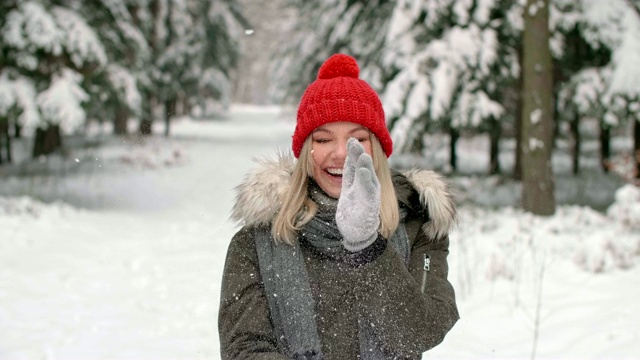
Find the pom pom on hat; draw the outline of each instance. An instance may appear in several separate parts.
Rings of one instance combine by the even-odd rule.
[[[357,123],[369,129],[378,139],[387,157],[391,155],[393,146],[391,138],[386,126],[384,111],[377,93],[364,81],[359,78],[359,66],[353,57],[343,54],[335,54],[325,61],[319,70],[317,79],[308,86],[302,97],[298,108],[296,128],[292,137],[292,147],[295,157],[299,157],[304,142],[309,135],[318,127],[328,123],[343,121]]]
[[[330,79],[344,76],[358,79],[360,70],[356,61],[353,57],[342,54],[336,54],[325,61],[319,70],[317,78],[320,79]]]

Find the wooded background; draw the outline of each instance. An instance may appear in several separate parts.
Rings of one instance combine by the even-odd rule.
[[[164,122],[164,136],[170,136],[171,120],[182,115],[211,122],[223,117],[232,102],[294,106],[307,85],[314,80],[321,63],[333,53],[343,52],[355,56],[361,67],[361,77],[371,83],[382,98],[397,153],[422,153],[427,134],[441,133],[449,138],[449,167],[454,174],[457,167],[456,144],[461,137],[486,134],[490,137],[488,174],[506,173],[498,158],[502,139],[516,138],[515,167],[506,172],[523,183],[523,207],[537,214],[550,214],[554,212],[553,177],[550,159],[559,138],[571,140],[574,173],[579,174],[583,136],[597,136],[602,170],[610,171],[611,136],[618,133],[631,138],[633,146],[628,155],[633,162],[632,178],[640,178],[640,22],[640,0],[393,0],[260,1],[242,0],[100,0],[88,2],[77,0],[4,0],[0,5],[0,165],[13,163],[12,139],[32,138],[32,158],[65,152],[65,137],[81,138],[90,124],[110,124],[114,136],[151,136],[154,122]],[[597,133],[584,134],[585,122],[597,123]]]

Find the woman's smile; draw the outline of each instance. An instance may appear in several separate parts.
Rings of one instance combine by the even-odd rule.
[[[328,195],[334,198],[339,198],[341,190],[343,169],[347,153],[347,141],[351,138],[357,138],[370,156],[372,152],[369,130],[365,126],[350,122],[332,122],[319,127],[312,133],[312,139],[313,177],[322,190]]]

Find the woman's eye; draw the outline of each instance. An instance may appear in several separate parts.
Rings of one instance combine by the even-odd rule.
[[[358,141],[362,143],[363,142],[365,142],[370,139],[366,138],[358,138]]]
[[[314,139],[313,141],[317,143],[320,143],[321,144],[329,142],[331,140],[325,139]]]

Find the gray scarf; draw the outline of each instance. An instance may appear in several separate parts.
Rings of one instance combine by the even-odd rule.
[[[349,253],[340,243],[341,236],[335,223],[335,212],[338,200],[329,197],[311,181],[309,195],[319,207],[315,217],[305,225],[296,244],[292,246],[274,242],[269,227],[257,227],[255,233],[256,245],[261,275],[270,309],[272,321],[280,352],[295,360],[323,360],[322,348],[315,319],[315,303],[311,290],[309,278],[300,247],[299,241],[307,241],[314,250],[334,261],[345,262],[355,267],[368,262],[368,256],[374,256],[386,246],[385,240],[381,237],[368,248],[358,253]],[[359,321],[360,354],[362,360],[375,360],[390,359],[394,357],[383,354],[370,328]],[[401,220],[398,228],[390,240],[391,244],[408,265],[410,253],[408,237],[403,222],[405,213],[401,211]]]

